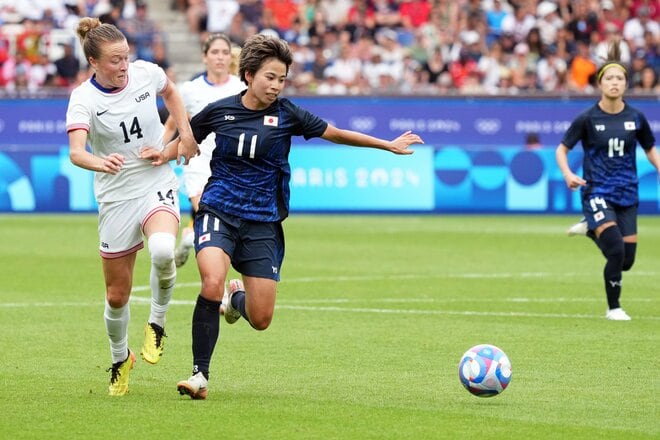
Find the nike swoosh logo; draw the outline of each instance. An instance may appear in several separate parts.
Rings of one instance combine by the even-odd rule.
[[[97,116],[101,116],[102,115],[108,111],[110,110],[108,109],[105,110],[100,112],[97,111],[96,114]]]

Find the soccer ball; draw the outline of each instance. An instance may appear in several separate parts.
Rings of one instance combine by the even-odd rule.
[[[458,368],[459,379],[465,388],[474,395],[480,397],[491,397],[499,394],[504,391],[510,382],[512,373],[511,364],[507,356],[502,350],[495,346],[487,344],[481,344],[471,348],[464,354],[459,363]]]

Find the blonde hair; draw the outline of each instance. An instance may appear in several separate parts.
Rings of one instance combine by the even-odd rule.
[[[121,41],[125,41],[126,39],[122,32],[114,25],[107,23],[102,23],[98,18],[88,17],[83,17],[79,22],[76,31],[82,46],[86,59],[92,58],[99,59],[102,54],[102,47],[103,43]]]
[[[232,46],[231,49],[231,59],[229,67],[229,73],[233,75],[237,75],[238,73],[239,62],[241,51],[242,49],[238,46]]]

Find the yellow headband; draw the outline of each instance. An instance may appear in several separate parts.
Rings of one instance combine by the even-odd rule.
[[[606,69],[607,69],[614,66],[618,67],[622,69],[627,79],[627,69],[621,63],[617,62],[611,62],[602,66],[597,76],[597,80],[599,83]]]

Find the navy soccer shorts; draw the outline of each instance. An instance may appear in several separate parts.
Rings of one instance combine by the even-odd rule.
[[[616,222],[623,237],[637,234],[637,223],[638,205],[626,206],[620,206],[607,201],[601,196],[593,196],[587,199],[583,199],[582,206],[583,212],[588,225],[588,229],[593,231],[599,226],[609,221]]]
[[[281,222],[256,222],[248,221],[226,214],[211,210],[203,205],[194,220],[195,240],[195,248],[196,254],[206,247],[216,247],[221,249],[230,256],[232,267],[242,275],[271,279],[280,281],[280,271],[284,256],[285,243]]]

